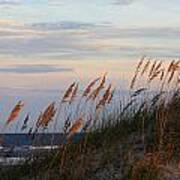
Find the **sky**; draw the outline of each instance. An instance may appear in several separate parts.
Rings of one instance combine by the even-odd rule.
[[[9,0],[0,0],[0,34],[1,40],[0,49],[0,53],[2,57],[17,59],[19,58],[46,59],[50,60],[57,59],[63,60],[76,59],[88,59],[92,60],[103,59],[120,59],[126,57],[133,58],[138,56],[143,53],[154,56],[167,56],[165,57],[179,56],[179,42],[178,38],[180,33],[180,20],[179,16],[180,4],[179,0],[156,0],[93,0],[89,1],[83,0]]]
[[[0,99],[7,105],[12,106],[14,99],[21,98],[33,103],[39,98],[42,102],[58,96],[61,91],[71,82],[75,80],[84,83],[108,71],[108,76],[114,83],[118,82],[121,87],[125,87],[128,83],[136,63],[142,55],[160,59],[171,59],[180,57],[180,0],[124,0],[78,0],[0,0],[0,90]]]

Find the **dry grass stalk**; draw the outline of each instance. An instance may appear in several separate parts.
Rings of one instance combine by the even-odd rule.
[[[175,60],[172,60],[170,63],[167,71],[170,72],[171,71],[173,66],[174,66],[175,62]]]
[[[55,116],[56,110],[54,101],[53,103],[51,103],[39,117],[37,123],[38,126],[37,127],[43,126],[41,127],[47,127],[50,121],[52,121],[54,116]]]
[[[129,108],[131,107],[131,104],[132,106],[135,101],[136,103],[136,99],[132,98],[131,98],[130,102],[122,109],[122,112],[121,112],[119,117],[123,116],[124,114],[128,109]]]
[[[100,80],[100,76],[99,78],[97,78],[90,83],[84,91],[82,95],[82,97],[87,97],[89,93],[90,93],[92,88],[96,83],[96,82]]]
[[[133,89],[137,78],[139,72],[141,67],[143,64],[146,56],[143,56],[139,62],[136,68],[136,70],[133,78],[130,85],[130,89]]]
[[[132,97],[135,97],[139,95],[143,92],[147,90],[147,88],[141,88],[137,90],[132,94],[131,98]]]
[[[153,64],[148,77],[149,77],[149,83],[159,76],[160,74],[160,79],[163,79],[164,75],[164,69],[160,67],[162,67],[162,61],[159,62],[159,64],[156,60]]]
[[[109,98],[111,94],[111,89],[112,85],[110,84],[106,90],[102,98],[101,100],[100,98],[100,100],[96,107],[96,111],[101,107],[105,106],[105,105]]]
[[[100,84],[101,88],[102,86],[103,88],[106,81],[107,71],[104,75]]]
[[[28,132],[28,136],[31,136],[33,129],[33,127],[30,127]]]
[[[103,77],[101,82],[100,83],[100,84],[89,96],[87,100],[91,99],[95,100],[97,96],[98,96],[100,92],[104,87],[106,81],[106,77],[107,73],[105,73]]]
[[[136,72],[140,70],[140,69],[143,64],[146,57],[147,56],[142,56],[142,58],[141,58],[139,63],[138,64],[136,70]]]
[[[76,134],[78,130],[82,127],[84,115],[82,114],[75,122],[69,130],[67,137],[68,140],[72,138],[74,135],[75,134]]]
[[[145,64],[143,69],[141,73],[141,77],[142,76],[145,74],[149,67],[151,63],[151,60],[149,59],[146,64]]]
[[[37,119],[36,123],[36,127],[39,127],[40,126],[41,118],[42,120],[42,115],[43,113],[41,111]]]
[[[63,97],[61,102],[63,103],[69,101],[66,99],[68,99],[73,91],[73,89],[76,84],[75,82],[73,83],[72,83],[66,91]]]
[[[21,132],[22,131],[27,128],[27,124],[29,120],[29,115],[28,113],[24,120],[23,124],[21,128]]]
[[[160,75],[161,75],[162,70],[158,70],[160,71],[154,71],[154,72],[150,78],[149,77],[149,82],[151,82],[152,81]]]
[[[151,67],[148,77],[150,78],[152,75],[156,66],[157,62],[158,61],[154,61],[154,62]]]
[[[21,111],[24,106],[24,103],[21,101],[19,101],[15,106],[11,112],[8,119],[6,123],[6,125],[8,125],[18,117]]]
[[[154,71],[156,72],[159,71],[162,65],[162,61],[160,61],[155,67]]]
[[[176,72],[180,70],[180,69],[179,65],[180,61],[175,62],[177,61],[172,61],[168,69],[168,71],[170,74],[168,81],[169,84],[173,79]]]
[[[110,95],[108,99],[107,100],[107,104],[110,104],[113,98],[115,93],[115,89],[113,89],[110,93]]]
[[[161,92],[154,96],[152,100],[150,101],[152,102],[151,105],[152,107],[156,106],[159,101],[160,101],[163,94],[165,94],[164,90],[163,92],[162,90]]]
[[[70,116],[69,114],[65,121],[63,129],[63,133],[66,135],[68,131],[68,130],[70,127],[71,125]]]
[[[70,98],[69,104],[71,104],[74,100],[77,94],[79,85],[77,83],[73,90]]]
[[[180,71],[179,69],[178,74],[176,84],[177,87],[179,87],[180,83]]]
[[[174,69],[173,71],[171,71],[168,81],[168,84],[172,81],[175,74],[175,73]]]
[[[162,85],[161,90],[163,90],[165,85],[167,81],[168,80],[169,81],[170,81],[173,79],[174,73],[174,72],[171,73],[172,70],[172,66],[173,67],[175,62],[177,61],[173,60],[172,60],[169,65],[167,69],[168,70],[162,69],[165,71],[161,74],[161,78],[159,79],[163,80],[163,81]],[[172,74],[170,76],[172,77],[170,78],[169,76],[169,80],[168,79],[169,74],[170,74]]]
[[[165,69],[162,69],[160,77],[161,82],[162,81],[165,75]]]

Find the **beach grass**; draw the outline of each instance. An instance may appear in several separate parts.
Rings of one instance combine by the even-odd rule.
[[[129,96],[125,102],[117,97],[118,92],[112,84],[107,82],[108,75],[105,73],[91,81],[83,90],[79,90],[79,84],[74,82],[68,87],[61,99],[56,102],[51,102],[40,114],[35,123],[35,127],[29,132],[31,138],[36,139],[36,134],[49,126],[50,123],[54,122],[54,128],[56,128],[58,120],[64,122],[63,129],[63,141],[56,150],[49,151],[45,154],[31,157],[22,165],[0,169],[0,178],[3,177],[3,180],[22,180],[44,179],[49,180],[63,179],[72,180],[91,180],[95,179],[114,180],[147,180],[180,179],[180,91],[179,86],[180,81],[179,76],[180,70],[179,61],[175,60],[171,61],[168,66],[164,65],[163,61],[153,60],[143,56],[138,64],[131,82],[129,90]],[[23,107],[23,101],[19,101],[12,110],[6,123],[6,126],[15,122]],[[62,111],[66,110],[66,117],[61,117]],[[75,140],[77,133],[81,135],[80,138]],[[28,121],[27,116],[24,122],[24,126]]]

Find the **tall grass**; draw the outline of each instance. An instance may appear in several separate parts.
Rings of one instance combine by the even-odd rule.
[[[31,157],[24,166],[16,167],[12,170],[13,177],[6,176],[9,170],[2,171],[3,179],[12,179],[16,176],[20,179],[28,177],[37,177],[40,179],[119,179],[159,179],[178,176],[180,178],[180,171],[177,166],[180,161],[180,122],[179,124],[180,111],[179,76],[180,70],[179,61],[172,60],[167,67],[162,61],[152,60],[144,56],[138,64],[130,86],[130,96],[128,102],[123,103],[120,98],[117,103],[117,92],[111,84],[106,84],[107,75],[106,73],[90,82],[81,93],[78,83],[74,82],[69,86],[62,97],[57,104],[53,102],[44,110],[40,114],[36,122],[36,126],[33,133],[33,139],[41,129],[48,128],[49,124],[54,121],[54,125],[57,126],[57,121],[64,122],[63,133],[63,142],[59,145],[59,149],[48,153],[42,157],[35,159]],[[11,120],[15,121],[20,112],[20,108],[15,107],[10,114]],[[61,113],[64,107],[66,110],[66,116],[62,120]],[[81,134],[81,138],[75,142],[74,140],[78,132]],[[33,172],[34,166],[38,166],[38,171]],[[8,125],[10,121],[9,118],[6,123]],[[27,124],[27,116],[24,123]],[[28,171],[23,168],[27,167]]]

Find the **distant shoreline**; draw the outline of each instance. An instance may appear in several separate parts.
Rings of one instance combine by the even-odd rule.
[[[64,137],[63,138],[63,133],[37,133],[36,132],[35,137],[33,140],[31,137],[32,134],[29,135],[28,133],[6,133],[2,134],[1,132],[0,137],[2,142],[1,145],[3,147],[23,146],[51,146],[58,145],[62,144]],[[82,133],[77,133],[74,138],[74,142],[82,137]]]

